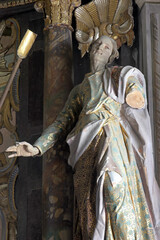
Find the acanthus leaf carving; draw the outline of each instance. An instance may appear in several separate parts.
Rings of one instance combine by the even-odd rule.
[[[65,25],[70,27],[71,29],[72,19],[72,13],[74,9],[75,8],[81,5],[81,0],[71,0],[67,1],[63,0],[41,0],[42,1],[37,1],[35,4],[35,9],[39,12],[44,12],[45,14],[45,27],[51,27],[55,25]]]

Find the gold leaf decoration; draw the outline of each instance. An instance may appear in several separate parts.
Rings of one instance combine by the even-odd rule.
[[[87,4],[79,7],[75,10],[76,24],[76,37],[79,43],[79,48],[81,51],[82,58],[86,52],[88,52],[90,45],[97,39],[102,35],[106,35],[112,38],[117,41],[118,48],[124,43],[127,42],[128,46],[132,46],[134,37],[133,27],[134,23],[132,15],[132,0],[95,0]]]
[[[14,0],[16,1],[10,0],[4,0],[6,1],[2,1],[0,4],[0,8],[5,8],[18,6],[32,3],[38,1],[36,0]]]
[[[69,1],[64,0],[60,1],[52,0],[40,0],[35,3],[35,9],[39,12],[44,12],[45,14],[45,28],[49,28],[55,25],[61,25],[68,27],[72,29],[71,25],[72,21],[72,13],[75,7],[76,7],[80,6],[81,2],[80,0],[67,0]]]

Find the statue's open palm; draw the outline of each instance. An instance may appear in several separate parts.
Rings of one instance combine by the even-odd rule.
[[[15,157],[21,156],[28,157],[37,155],[39,153],[39,149],[38,148],[33,146],[27,142],[18,142],[15,146],[11,146],[6,149],[6,152],[11,153],[8,157],[10,158]]]

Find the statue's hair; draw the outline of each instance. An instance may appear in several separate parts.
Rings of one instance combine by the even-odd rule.
[[[119,56],[119,52],[117,48],[117,43],[115,42],[116,41],[111,38],[109,38],[111,41],[113,45],[113,48],[111,56],[109,58],[109,62],[107,63],[111,64],[114,60],[116,57],[118,60]]]

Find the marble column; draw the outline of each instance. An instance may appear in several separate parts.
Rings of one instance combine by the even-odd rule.
[[[140,64],[140,69],[144,74],[147,81],[147,88],[149,108],[149,112],[151,117],[151,121],[153,137],[154,152],[155,160],[155,167],[156,175],[159,185],[160,183],[160,173],[159,175],[160,169],[160,4],[159,0],[156,1],[138,0],[136,2],[140,9],[139,20],[139,34],[140,38],[139,40],[140,48],[139,46]]]
[[[58,145],[50,150],[44,155],[43,162],[43,210],[43,233],[44,239],[50,239],[50,235],[54,235],[55,240],[57,235],[62,239],[71,239],[70,235],[64,238],[60,235],[65,231],[71,231],[70,227],[72,223],[72,216],[71,207],[67,204],[72,204],[70,196],[74,193],[71,191],[72,179],[71,173],[64,158],[64,151],[66,155],[68,153],[60,140]],[[45,66],[44,89],[44,129],[55,120],[58,113],[62,108],[72,87],[72,47],[71,34],[70,30],[66,27],[54,26],[53,28],[45,30]]]
[[[74,7],[79,6],[80,1],[71,0],[69,1],[54,1],[46,0],[43,6],[46,15],[44,32],[45,38],[45,59],[44,94],[44,129],[53,122],[64,105],[68,95],[72,87],[72,29],[71,25],[72,13]],[[50,150],[44,155],[43,164],[43,236],[43,240],[51,240],[55,239],[70,240],[72,239],[72,220],[73,198],[72,175],[71,168],[67,165],[68,147],[62,138],[56,146]],[[40,9],[42,2],[36,3],[36,8]]]

